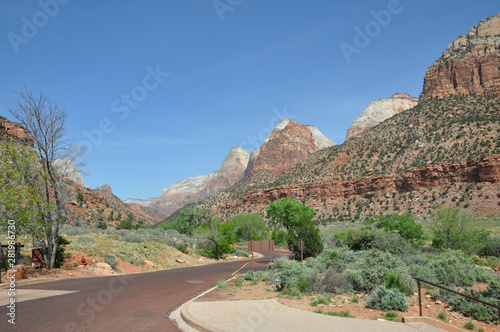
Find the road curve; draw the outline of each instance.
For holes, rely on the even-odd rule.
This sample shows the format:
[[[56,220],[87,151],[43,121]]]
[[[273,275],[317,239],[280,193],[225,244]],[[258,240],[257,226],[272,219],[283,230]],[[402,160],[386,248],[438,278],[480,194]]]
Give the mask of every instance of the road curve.
[[[214,286],[217,280],[230,278],[231,274],[248,262],[239,260],[217,263],[209,265],[119,276],[81,279],[68,279],[24,286],[19,289],[56,290],[75,291],[75,293],[16,303],[16,325],[8,323],[8,307],[2,306],[0,310],[0,331],[127,331],[180,331],[174,322],[167,318],[169,313],[198,294]],[[256,270],[264,270],[269,262],[269,255],[263,252],[264,258],[256,259],[254,265]],[[250,263],[238,272],[243,273],[251,269]],[[273,258],[282,254],[273,253]]]

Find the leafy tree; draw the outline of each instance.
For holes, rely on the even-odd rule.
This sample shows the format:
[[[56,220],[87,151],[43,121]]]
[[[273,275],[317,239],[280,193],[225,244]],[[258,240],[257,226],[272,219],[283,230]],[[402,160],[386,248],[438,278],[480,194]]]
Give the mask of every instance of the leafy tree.
[[[300,257],[299,241],[303,239],[305,246],[303,252],[304,258],[309,257],[313,257],[319,254],[323,249],[323,244],[320,235],[319,228],[314,225],[312,219],[315,215],[315,211],[311,208],[302,204],[295,200],[285,198],[279,201],[276,201],[270,204],[266,211],[268,216],[273,224],[284,227],[287,233],[286,239],[289,249],[293,251],[296,258]]]
[[[34,148],[37,152],[38,161],[32,165],[33,169],[40,169],[42,173],[43,187],[43,206],[51,209],[42,208],[40,216],[44,239],[42,246],[45,260],[49,269],[55,267],[56,261],[60,226],[65,223],[64,212],[65,199],[71,195],[65,186],[66,182],[63,178],[64,169],[55,167],[55,160],[63,158],[69,159],[76,165],[82,165],[79,159],[85,152],[84,147],[72,145],[69,140],[65,138],[66,132],[67,113],[41,93],[39,97],[34,96],[28,88],[24,90],[17,93],[18,97],[17,103],[13,106],[9,107],[9,111],[16,120],[32,134],[34,143]],[[30,183],[29,187],[36,188],[36,184]],[[25,177],[25,181],[30,180]]]
[[[422,244],[423,242],[424,233],[422,225],[416,223],[413,215],[409,211],[401,215],[395,214],[381,215],[365,220],[364,224],[374,224],[377,228],[382,229],[387,232],[396,232],[403,238],[407,241],[412,244]]]
[[[108,216],[108,221],[113,221],[114,219],[114,211],[112,210]]]
[[[429,226],[433,233],[432,246],[441,249],[449,249],[460,250],[468,254],[477,252],[482,247],[489,237],[489,232],[475,227],[473,217],[457,208],[441,206],[434,214]]]
[[[133,222],[134,218],[132,214],[128,214],[128,218],[124,220],[121,221],[116,227],[117,230],[121,229],[125,229],[130,230],[134,228],[134,224]]]
[[[279,246],[284,246],[287,244],[286,240],[287,232],[284,230],[276,227],[274,228],[273,229],[271,235],[271,239],[274,240],[275,244]]]
[[[205,222],[200,228],[200,232],[208,241],[211,244],[208,251],[209,256],[219,259],[221,258],[221,255],[231,252],[231,247],[235,242],[235,238],[233,226],[231,222],[222,223],[219,219],[213,218]]]
[[[155,226],[157,227],[161,227],[165,229],[173,229],[178,231],[179,233],[184,234],[191,236],[198,227],[207,221],[211,219],[211,214],[209,210],[205,209],[195,208],[185,208],[174,213],[178,216],[172,216],[166,219],[160,223]],[[173,221],[171,217],[176,217]]]
[[[32,167],[38,163],[38,157],[34,150],[24,145],[14,143],[12,140],[4,143],[0,149],[0,226],[7,227],[8,218],[16,221],[16,231],[20,234],[25,234],[33,238],[34,241],[43,238],[43,234],[46,225],[43,216],[48,213],[53,209],[53,202],[47,202],[44,198],[44,183],[46,175],[41,168]]]
[[[257,214],[242,214],[234,217],[231,222],[233,224],[237,242],[238,241],[242,241],[255,240],[255,241],[264,240],[269,238],[269,230],[266,224],[265,220],[261,215]]]

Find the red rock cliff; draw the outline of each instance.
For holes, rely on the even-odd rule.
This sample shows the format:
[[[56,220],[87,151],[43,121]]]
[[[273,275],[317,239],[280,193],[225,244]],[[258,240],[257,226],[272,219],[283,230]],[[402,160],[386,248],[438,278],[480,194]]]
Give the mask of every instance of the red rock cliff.
[[[443,53],[441,58],[429,67],[425,75],[423,90],[418,101],[420,102],[428,98],[441,98],[451,94],[469,94],[474,93],[500,95],[500,13],[481,21],[478,25],[470,29],[468,35],[461,35],[454,40]]]
[[[408,170],[400,176],[383,175],[364,178],[352,181],[338,181],[330,183],[310,183],[295,185],[288,185],[248,192],[245,196],[238,200],[226,203],[226,208],[234,208],[241,205],[258,204],[269,204],[274,201],[286,198],[300,200],[306,197],[313,200],[346,198],[351,196],[358,195],[367,198],[380,194],[401,191],[412,191],[421,188],[435,187],[452,182],[485,182],[496,183],[500,182],[500,155],[493,155],[480,160],[472,160],[456,163],[416,168]]]
[[[12,138],[17,142],[31,146],[35,145],[34,144],[33,137],[29,131],[26,128],[19,124],[6,120],[0,118],[0,141],[6,140]]]

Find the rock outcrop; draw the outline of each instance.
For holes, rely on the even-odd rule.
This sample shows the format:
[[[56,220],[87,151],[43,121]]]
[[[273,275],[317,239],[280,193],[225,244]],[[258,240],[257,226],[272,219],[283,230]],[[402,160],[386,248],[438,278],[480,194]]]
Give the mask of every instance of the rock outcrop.
[[[243,178],[249,162],[250,157],[250,153],[246,150],[239,146],[234,146],[224,160],[219,170],[206,175],[201,175],[181,180],[175,183],[171,187],[163,189],[163,193],[151,202],[150,207],[168,216],[186,204],[200,201],[222,190],[226,189]]]
[[[60,158],[62,159],[57,159],[53,161],[53,165],[56,171],[67,178],[76,183],[84,187],[83,177],[81,172],[71,159],[65,158]]]
[[[476,159],[462,162],[416,168],[408,170],[400,176],[383,175],[367,177],[352,181],[337,181],[330,183],[307,183],[295,185],[288,185],[251,191],[238,200],[226,203],[226,208],[231,209],[247,205],[267,205],[274,201],[286,198],[302,200],[306,197],[317,202],[322,199],[337,199],[346,198],[356,195],[366,198],[372,197],[378,194],[406,191],[412,191],[422,188],[437,187],[447,183],[462,182],[479,182],[500,183],[500,155],[493,155],[480,160]]]
[[[10,138],[17,142],[33,147],[34,143],[33,136],[26,128],[19,124],[15,123],[3,118],[0,118],[0,141],[4,141]]]
[[[461,35],[454,40],[437,60],[428,69],[425,75],[423,90],[420,96],[420,101],[430,98],[442,98],[451,94],[500,94],[500,13],[483,20],[477,25],[470,29],[468,35]]]
[[[317,150],[334,145],[334,142],[328,139],[314,126],[307,126],[290,119],[284,118],[269,135],[261,146],[260,152],[254,163],[251,175],[260,170],[266,170],[270,172],[275,176],[280,174],[292,167],[297,163],[305,159]]]
[[[406,93],[396,93],[390,98],[379,99],[369,104],[359,116],[355,118],[352,124],[347,131],[346,140],[359,134],[375,126],[389,118],[395,115],[413,107],[418,104],[418,99]]]

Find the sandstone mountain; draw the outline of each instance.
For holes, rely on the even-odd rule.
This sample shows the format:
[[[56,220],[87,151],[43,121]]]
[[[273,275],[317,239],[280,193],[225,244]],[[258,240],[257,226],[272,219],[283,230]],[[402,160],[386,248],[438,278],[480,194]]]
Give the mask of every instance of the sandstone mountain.
[[[250,176],[261,170],[266,170],[275,176],[280,174],[296,164],[296,163],[305,159],[317,150],[335,145],[334,142],[328,139],[314,126],[307,126],[284,117],[278,124],[274,130],[270,133],[261,146],[260,152],[256,158]]]
[[[218,192],[227,188],[242,179],[245,175],[251,154],[246,150],[239,146],[234,146],[224,160],[219,170],[206,175],[201,175],[181,180],[175,183],[170,187],[164,189],[162,194],[151,202],[149,206],[166,215],[169,215],[185,205],[205,199]]]
[[[396,93],[390,98],[379,99],[369,104],[359,116],[355,118],[352,124],[347,131],[346,140],[358,135],[362,132],[375,126],[396,114],[400,113],[417,105],[418,103],[418,99],[406,93]]]
[[[418,104],[409,111],[400,112],[371,128],[361,132],[350,131],[351,137],[341,145],[320,149],[280,174],[256,171],[227,190],[212,197],[198,206],[210,209],[221,217],[227,219],[239,213],[263,213],[269,202],[287,197],[299,199],[317,210],[316,218],[323,221],[356,221],[381,213],[399,213],[409,210],[418,215],[426,216],[440,204],[449,204],[478,213],[489,215],[500,215],[500,162],[500,97],[498,72],[499,68],[498,49],[500,42],[498,15],[494,15],[471,29],[468,36],[458,38],[427,71],[423,90]],[[306,148],[310,138],[303,136],[300,141]],[[408,97],[414,104],[414,98]]]
[[[131,214],[134,218],[135,221],[143,221],[145,225],[151,225],[156,223],[164,218],[164,216],[153,209],[135,204],[131,203],[126,203],[113,194],[111,187],[107,184],[93,189],[93,193],[99,197],[105,204],[106,208],[101,208],[100,219],[105,218],[111,226],[116,226],[121,221],[127,218],[127,215]],[[112,218],[108,218],[112,210],[113,212]]]
[[[420,96],[420,101],[430,98],[440,98],[452,94],[487,94],[500,95],[500,13],[483,20],[477,25],[470,29],[468,35],[461,35],[452,42],[437,61],[429,67],[425,75],[423,90]]]

